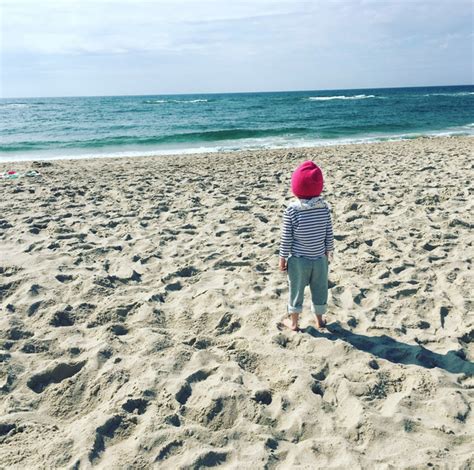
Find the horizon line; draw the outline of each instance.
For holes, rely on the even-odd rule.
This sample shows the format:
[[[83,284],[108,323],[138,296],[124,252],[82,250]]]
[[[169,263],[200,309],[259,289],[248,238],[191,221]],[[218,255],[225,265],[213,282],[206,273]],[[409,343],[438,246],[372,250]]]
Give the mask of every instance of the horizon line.
[[[159,96],[186,96],[209,95],[253,94],[272,93],[293,93],[339,91],[373,90],[400,89],[453,87],[463,87],[474,86],[474,83],[470,84],[430,85],[402,86],[380,87],[337,88],[317,89],[280,90],[250,91],[218,92],[204,92],[182,93],[164,93],[148,94],[96,95],[70,95],[56,96],[52,95],[34,96],[22,96],[0,97],[1,100],[20,99],[33,99],[56,98],[95,98],[118,97],[136,97]]]

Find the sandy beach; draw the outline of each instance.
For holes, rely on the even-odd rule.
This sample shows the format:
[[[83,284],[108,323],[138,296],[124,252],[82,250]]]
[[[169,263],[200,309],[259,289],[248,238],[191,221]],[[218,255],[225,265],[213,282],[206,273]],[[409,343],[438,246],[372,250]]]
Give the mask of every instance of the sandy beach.
[[[455,137],[327,147],[120,159],[2,163],[1,170],[37,170],[41,176],[0,181],[0,468],[198,469],[212,467],[235,469],[468,469],[474,467],[474,323],[472,289],[473,138]],[[277,269],[282,210],[292,199],[289,182],[293,168],[309,158],[321,165],[326,181],[323,197],[331,204],[335,236],[335,258],[330,267],[330,294],[327,331],[314,329],[308,301],[301,322],[302,332],[279,331],[275,325],[286,313],[287,280]]]

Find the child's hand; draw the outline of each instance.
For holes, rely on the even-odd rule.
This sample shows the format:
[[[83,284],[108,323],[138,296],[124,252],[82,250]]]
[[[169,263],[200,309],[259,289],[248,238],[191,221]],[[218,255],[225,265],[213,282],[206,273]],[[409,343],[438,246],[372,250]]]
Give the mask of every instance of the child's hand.
[[[280,258],[279,261],[279,270],[283,272],[286,271],[287,271],[287,260],[284,258]]]
[[[334,253],[333,251],[329,251],[325,253],[327,254],[326,255],[328,259],[328,262],[331,263],[333,261]]]

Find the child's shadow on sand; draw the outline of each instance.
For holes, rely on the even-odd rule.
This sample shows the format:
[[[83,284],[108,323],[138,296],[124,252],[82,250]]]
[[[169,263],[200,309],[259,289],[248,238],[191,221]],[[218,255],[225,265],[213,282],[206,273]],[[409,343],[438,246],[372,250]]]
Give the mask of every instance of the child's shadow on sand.
[[[394,363],[405,364],[412,364],[428,368],[438,367],[452,373],[464,373],[470,375],[474,375],[474,363],[463,359],[456,351],[450,351],[443,355],[431,351],[420,345],[411,345],[397,341],[385,335],[379,336],[368,336],[357,334],[343,328],[337,323],[332,323],[327,325],[326,330],[318,330],[311,326],[307,327],[303,331],[316,338],[324,337],[331,340],[342,339],[358,349],[372,354],[376,356]]]

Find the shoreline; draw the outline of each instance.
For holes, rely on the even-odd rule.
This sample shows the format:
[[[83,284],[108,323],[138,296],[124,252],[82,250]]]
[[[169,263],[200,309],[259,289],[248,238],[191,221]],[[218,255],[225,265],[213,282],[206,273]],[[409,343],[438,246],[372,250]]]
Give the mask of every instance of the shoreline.
[[[406,142],[415,141],[421,139],[474,138],[474,134],[466,134],[466,133],[450,135],[447,131],[440,134],[429,134],[408,136],[380,137],[363,137],[353,140],[342,138],[339,141],[335,139],[313,145],[288,146],[245,148],[233,150],[225,149],[210,150],[206,149],[200,150],[191,148],[171,150],[118,150],[114,153],[99,153],[58,156],[41,155],[36,157],[24,156],[10,159],[2,159],[7,157],[0,156],[0,164],[39,161],[58,161],[101,160],[131,158],[165,157],[184,156],[192,156],[214,154],[231,154],[243,152],[263,152],[300,150],[307,151],[311,149],[316,149],[330,147],[354,145],[363,145],[382,144],[396,142]]]
[[[146,157],[18,162],[16,169],[37,169],[43,176],[0,182],[3,197],[0,201],[0,356],[5,367],[0,382],[0,459],[5,467],[133,467],[194,468],[206,462],[236,468],[248,467],[315,468],[383,467],[472,466],[474,361],[474,324],[470,296],[473,234],[468,216],[472,211],[472,137],[443,137],[376,143],[286,149]],[[292,198],[289,188],[291,172],[305,159],[315,159],[325,175],[324,197],[332,207],[336,256],[330,268],[328,331],[312,328],[307,291],[301,324],[304,333],[279,332],[275,325],[285,314],[287,280],[276,268],[282,209]]]
[[[0,164],[27,164],[35,162],[67,162],[90,161],[138,159],[184,157],[189,157],[194,158],[202,156],[206,157],[213,155],[233,155],[257,153],[276,152],[280,153],[289,152],[317,152],[318,149],[329,149],[341,147],[372,145],[381,145],[402,142],[415,142],[420,140],[457,139],[474,139],[474,135],[422,135],[418,137],[381,140],[354,142],[331,142],[327,144],[310,146],[283,147],[228,150],[199,151],[197,152],[191,149],[174,153],[156,153],[156,151],[152,151],[141,153],[137,150],[134,155],[126,155],[122,156],[114,154],[83,155],[60,157],[29,157],[18,160],[0,160]]]

